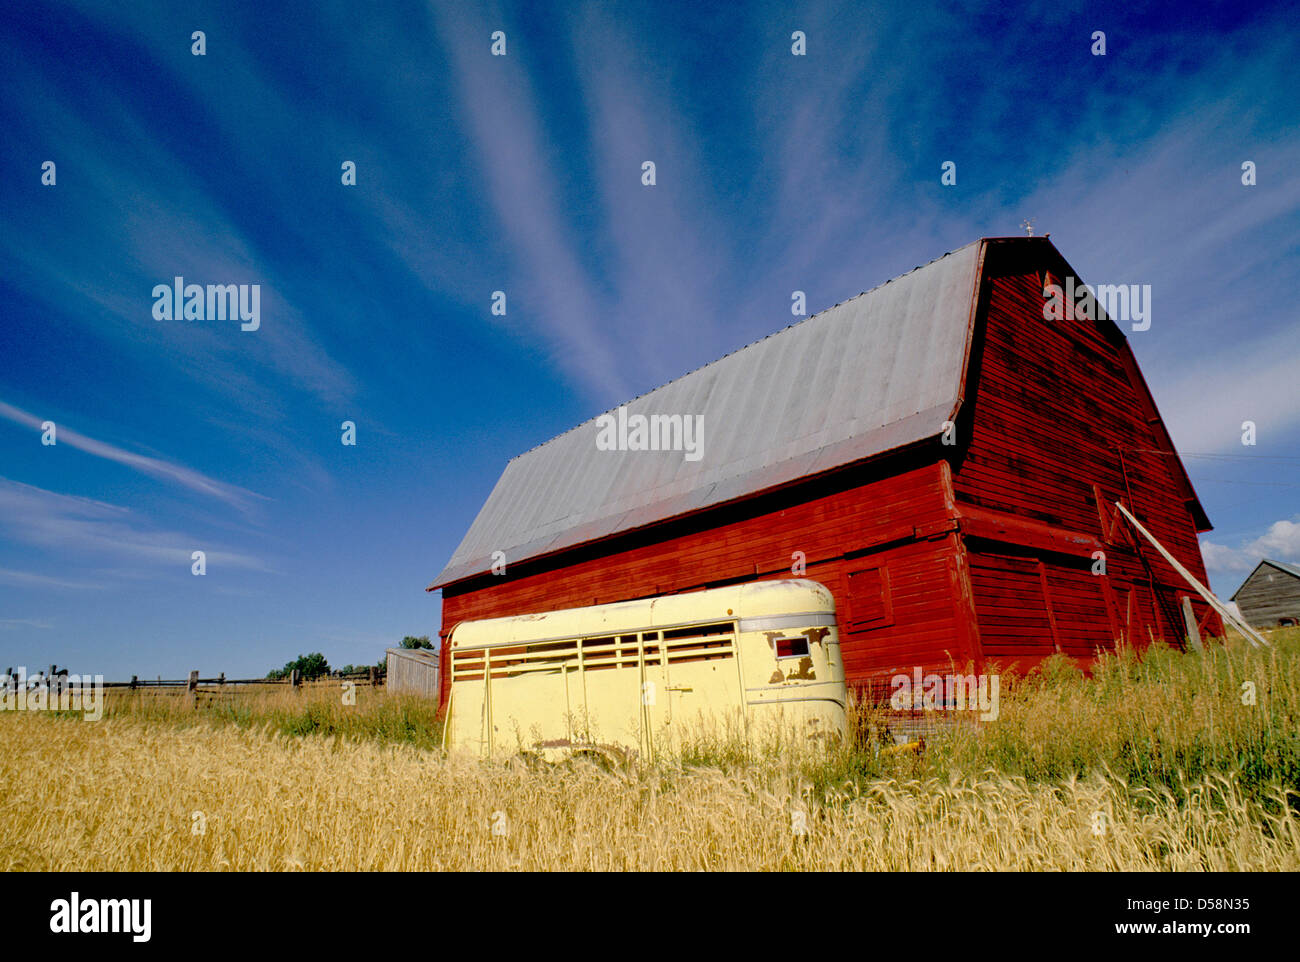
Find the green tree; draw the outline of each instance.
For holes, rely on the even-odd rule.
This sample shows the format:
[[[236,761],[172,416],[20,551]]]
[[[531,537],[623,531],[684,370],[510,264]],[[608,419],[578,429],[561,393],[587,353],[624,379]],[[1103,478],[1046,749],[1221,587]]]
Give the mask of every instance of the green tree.
[[[275,677],[283,678],[290,675],[292,671],[296,669],[304,680],[313,680],[329,673],[330,669],[328,663],[323,654],[318,652],[305,655],[300,655],[294,660],[287,663],[277,675],[274,670],[268,674],[268,678]]]
[[[433,649],[434,645],[431,641],[428,636],[405,636],[401,643],[401,647],[405,649]]]

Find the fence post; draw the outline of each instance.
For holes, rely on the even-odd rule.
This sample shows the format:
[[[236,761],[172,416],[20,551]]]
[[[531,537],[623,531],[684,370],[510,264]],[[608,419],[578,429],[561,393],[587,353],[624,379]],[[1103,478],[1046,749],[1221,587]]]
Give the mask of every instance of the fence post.
[[[138,676],[132,674],[130,686],[133,691],[137,686],[138,682]]]
[[[377,684],[377,667],[373,665],[368,667],[369,683],[372,688]]]
[[[218,682],[219,686],[224,687],[225,681],[224,671],[219,674]]]
[[[295,688],[299,687],[301,680],[299,669],[291,669],[290,681],[291,687]]]
[[[198,670],[190,670],[187,686],[187,690],[190,706],[197,707],[197,687],[199,674]]]

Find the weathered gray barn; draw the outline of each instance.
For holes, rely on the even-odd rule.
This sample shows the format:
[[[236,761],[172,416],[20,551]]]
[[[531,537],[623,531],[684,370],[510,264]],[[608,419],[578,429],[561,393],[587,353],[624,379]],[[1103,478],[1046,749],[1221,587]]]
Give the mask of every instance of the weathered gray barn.
[[[386,652],[386,690],[392,693],[414,694],[438,700],[440,693],[439,650],[390,648]]]
[[[1300,625],[1300,566],[1266,559],[1261,561],[1232,597],[1248,624],[1255,628],[1272,628]]]

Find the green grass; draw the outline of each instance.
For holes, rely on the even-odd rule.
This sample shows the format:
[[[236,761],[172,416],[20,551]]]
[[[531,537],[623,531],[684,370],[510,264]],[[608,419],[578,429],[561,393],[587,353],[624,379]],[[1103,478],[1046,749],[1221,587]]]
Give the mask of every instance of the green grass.
[[[137,692],[109,692],[103,717],[131,719],[157,724],[187,726],[202,724],[258,729],[290,736],[335,736],[346,739],[409,744],[425,749],[435,749],[441,746],[442,722],[436,716],[436,704],[419,697],[392,695],[384,690],[357,686],[355,705],[344,705],[339,683],[307,684],[296,690],[283,686],[244,690],[233,689],[219,693],[200,691],[195,705],[190,705],[186,693],[149,691]]]

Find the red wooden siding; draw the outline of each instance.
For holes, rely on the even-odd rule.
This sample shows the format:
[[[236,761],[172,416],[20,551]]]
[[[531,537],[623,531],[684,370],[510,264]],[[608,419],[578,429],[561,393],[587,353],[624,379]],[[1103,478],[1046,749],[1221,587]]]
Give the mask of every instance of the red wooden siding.
[[[984,656],[1009,667],[1014,663],[1022,672],[1038,661],[1057,652],[1079,659],[1091,658],[1100,650],[1112,650],[1127,619],[1112,608],[1112,580],[1091,574],[1091,560],[1073,559],[1058,555],[1039,557],[1032,553],[1012,553],[1015,549],[976,541],[970,556],[972,586]],[[1145,620],[1140,626],[1145,637]]]
[[[969,443],[958,452],[952,484],[959,504],[1016,516],[1096,539],[1105,553],[1111,586],[1134,591],[1134,618],[1129,639],[1143,644],[1150,635],[1178,643],[1185,633],[1176,599],[1189,588],[1149,544],[1136,545],[1136,535],[1124,520],[1113,524],[1111,502],[1121,499],[1197,578],[1206,579],[1192,514],[1184,500],[1178,464],[1166,446],[1126,343],[1103,322],[1083,320],[1043,321],[1043,267],[1050,267],[1052,282],[1061,283],[1064,266],[1030,262],[1016,254],[996,255],[996,245],[986,262],[983,321],[973,365],[974,392],[967,394]],[[1064,651],[1090,649],[1108,641],[1116,617],[1102,588],[1088,589],[1078,568],[1056,566],[1046,575],[1048,595],[1057,596],[1056,627]],[[988,655],[990,633],[981,614],[981,631]],[[986,606],[991,588],[987,575],[981,589]],[[1010,630],[995,620],[995,638]],[[1211,630],[1222,630],[1212,617]]]
[[[844,633],[843,651],[849,679],[857,681],[895,666],[946,664],[945,649],[959,659],[969,655],[968,626],[953,603],[955,540],[943,522],[950,517],[949,499],[945,496],[947,464],[939,461],[808,500],[794,499],[784,506],[715,526],[710,514],[700,515],[690,532],[659,541],[648,531],[637,545],[569,564],[558,558],[544,569],[491,579],[466,592],[458,584],[444,589],[443,635],[459,621],[594,604],[702,588],[727,581],[791,577],[792,553],[804,553],[807,577],[825,584],[835,596],[838,610],[855,611],[849,585],[850,572],[877,568],[888,581],[887,596],[875,600],[888,606],[889,615]],[[938,530],[927,540],[916,540],[916,528],[929,524]]]
[[[1056,651],[1037,560],[991,554],[973,554],[971,558],[971,580],[985,658],[1020,660],[1037,660]]]
[[[897,672],[911,673],[914,666],[946,669],[979,659],[968,616],[962,609],[954,589],[957,550],[955,537],[940,537],[901,545],[866,556],[846,560],[819,574],[808,573],[831,589],[837,599],[837,613],[842,608],[848,612],[848,621],[840,617],[841,640],[848,679],[857,684],[885,679]],[[886,589],[887,616],[864,624],[856,619],[857,597],[853,584],[857,572],[879,570]]]
[[[1057,639],[1062,653],[1081,658],[1091,657],[1098,649],[1109,650],[1113,648],[1117,637],[1106,594],[1105,580],[1092,574],[1090,565],[1072,565],[1065,563],[1043,563],[1043,572],[1047,587],[1047,599],[1054,618]]]

